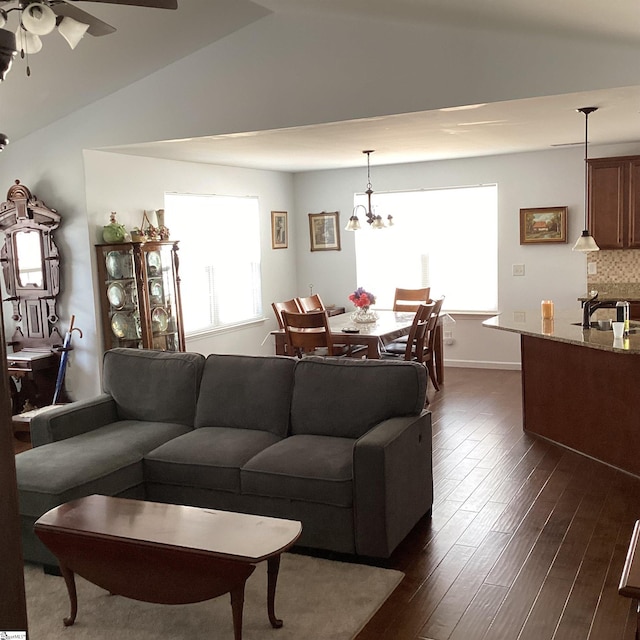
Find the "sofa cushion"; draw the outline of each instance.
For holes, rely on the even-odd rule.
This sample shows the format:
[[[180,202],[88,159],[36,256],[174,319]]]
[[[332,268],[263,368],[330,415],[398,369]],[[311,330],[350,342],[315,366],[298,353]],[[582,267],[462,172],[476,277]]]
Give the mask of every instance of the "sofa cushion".
[[[288,437],[261,452],[249,460],[241,470],[242,493],[262,496],[282,498],[348,507],[353,504],[352,487],[353,449],[355,441],[351,439],[309,435],[297,435]]]
[[[376,360],[357,360],[311,357],[300,360],[296,365],[291,413],[291,431],[293,435],[310,434],[352,438],[357,439],[377,424],[392,417],[421,414],[426,401],[427,376],[425,367],[419,363]]]
[[[295,359],[288,357],[228,355],[209,355],[205,364],[195,422],[195,427],[226,427],[267,431],[282,437],[287,435],[289,427],[289,416],[295,364]]]
[[[142,460],[145,453],[189,430],[185,425],[152,422],[120,421],[71,438],[41,446],[16,455],[16,470],[21,514],[38,517],[53,507],[73,499],[95,493],[114,495],[141,484],[143,480]]]
[[[147,482],[229,491],[236,493],[240,493],[240,469],[250,458],[281,439],[276,435],[265,431],[231,428],[202,427],[162,445],[145,456],[144,467],[144,475]]]
[[[204,362],[204,356],[196,353],[183,353],[121,348],[115,348],[105,353],[103,361],[103,390],[114,398],[117,406],[118,415],[121,419],[144,420],[181,424],[193,426],[197,399]]]

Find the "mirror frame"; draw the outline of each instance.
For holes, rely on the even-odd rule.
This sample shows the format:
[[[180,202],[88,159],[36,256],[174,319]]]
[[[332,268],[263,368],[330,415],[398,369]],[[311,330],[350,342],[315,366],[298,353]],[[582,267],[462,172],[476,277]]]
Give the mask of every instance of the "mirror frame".
[[[11,301],[13,310],[12,319],[22,324],[22,328],[17,327],[14,342],[24,342],[26,347],[40,344],[50,344],[60,340],[60,335],[55,325],[58,320],[56,309],[56,297],[60,290],[60,270],[58,249],[54,241],[52,233],[60,225],[61,217],[55,210],[48,207],[34,196],[27,187],[17,180],[7,193],[7,200],[0,205],[0,228],[5,234],[4,243],[0,252],[0,259],[7,296],[3,301]],[[15,234],[24,231],[38,233],[40,240],[42,267],[42,286],[22,285],[19,275],[19,258],[16,252]]]

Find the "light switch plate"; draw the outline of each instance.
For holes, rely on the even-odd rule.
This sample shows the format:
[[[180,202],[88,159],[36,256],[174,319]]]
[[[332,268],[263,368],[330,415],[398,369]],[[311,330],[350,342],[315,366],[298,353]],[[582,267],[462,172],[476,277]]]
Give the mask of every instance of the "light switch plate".
[[[518,323],[522,323],[526,322],[526,312],[522,311],[514,311],[513,314],[513,321]]]
[[[513,264],[512,267],[512,275],[515,276],[524,276],[525,274],[525,265],[523,264]]]

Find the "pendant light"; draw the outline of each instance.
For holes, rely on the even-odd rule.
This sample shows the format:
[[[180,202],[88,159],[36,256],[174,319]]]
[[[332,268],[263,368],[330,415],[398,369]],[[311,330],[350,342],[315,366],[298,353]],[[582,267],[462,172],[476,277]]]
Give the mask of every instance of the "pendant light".
[[[387,224],[385,224],[381,216],[373,213],[371,202],[371,197],[373,193],[370,175],[370,155],[375,150],[363,150],[362,153],[367,155],[367,176],[368,176],[366,193],[368,201],[368,208],[361,204],[355,206],[352,214],[345,228],[348,231],[355,231],[361,229],[360,221],[357,216],[357,210],[361,207],[365,212],[367,223],[374,229],[381,229],[389,226],[393,226],[393,216],[387,215]]]
[[[597,110],[597,107],[584,107],[576,110],[576,111],[585,115],[585,195],[584,228],[581,235],[576,242],[572,250],[582,252],[598,251],[599,248],[589,231],[588,226],[588,136],[588,116]]]

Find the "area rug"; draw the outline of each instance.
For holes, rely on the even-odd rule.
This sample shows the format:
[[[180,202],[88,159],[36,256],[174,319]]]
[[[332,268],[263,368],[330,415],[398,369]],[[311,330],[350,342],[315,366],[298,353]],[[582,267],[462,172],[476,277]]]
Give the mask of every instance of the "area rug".
[[[276,615],[284,621],[282,629],[273,629],[269,623],[266,608],[266,563],[260,563],[247,582],[243,620],[243,640],[349,640],[356,635],[395,589],[403,577],[401,572],[352,563],[339,562],[296,554],[287,553],[282,556],[276,596]],[[73,627],[63,627],[62,619],[69,614],[69,601],[64,580],[60,577],[45,575],[39,566],[26,565],[25,577],[30,640],[112,640],[117,637],[132,640],[232,640],[234,636],[229,595],[201,603],[186,605],[158,605],[139,602],[110,594],[77,576],[78,614]]]

